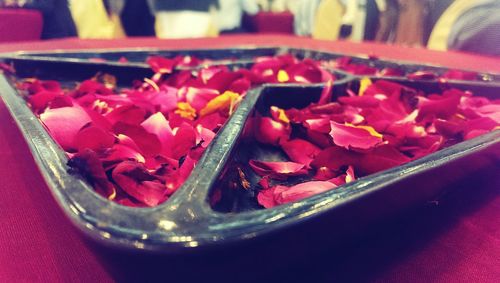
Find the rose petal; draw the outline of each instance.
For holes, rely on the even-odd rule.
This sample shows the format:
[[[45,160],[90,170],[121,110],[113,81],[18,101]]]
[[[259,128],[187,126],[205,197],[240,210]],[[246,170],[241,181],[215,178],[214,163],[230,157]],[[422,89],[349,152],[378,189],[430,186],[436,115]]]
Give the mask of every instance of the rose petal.
[[[172,73],[173,69],[174,69],[177,62],[174,60],[168,59],[161,56],[151,56],[147,58],[146,62],[151,68],[156,73],[164,74],[168,74]]]
[[[258,175],[263,176],[269,176],[276,179],[285,179],[289,176],[306,175],[307,171],[304,164],[302,164],[291,162],[267,162],[255,160],[250,160],[249,165]]]
[[[464,71],[458,70],[449,70],[440,76],[442,78],[454,80],[463,80],[472,81],[477,80],[478,76],[479,75],[475,72]]]
[[[444,92],[442,96],[438,96],[426,98],[420,97],[418,107],[419,111],[419,115],[416,120],[420,120],[429,115],[434,115],[439,118],[447,119],[448,118],[457,112],[458,106],[460,102],[460,99],[463,94],[463,92],[456,90],[450,90]]]
[[[75,135],[75,139],[73,143],[77,148],[80,151],[86,148],[96,151],[107,148],[110,148],[115,142],[115,137],[110,133],[100,128],[93,125],[88,126],[83,128]]]
[[[196,146],[196,138],[197,134],[195,129],[190,125],[186,123],[182,123],[180,127],[177,128],[175,132],[174,137],[172,148],[172,158],[178,159],[188,154],[188,151],[192,148]]]
[[[212,99],[207,103],[205,107],[200,110],[200,116],[205,116],[214,113],[214,112],[227,111],[231,112],[232,108],[235,108],[237,103],[240,99],[240,95],[231,91],[227,91],[222,94]]]
[[[335,178],[329,179],[328,181],[336,185],[336,186],[340,186],[353,181],[356,180],[355,173],[354,175],[354,170],[353,166],[348,166],[348,169],[346,170],[346,174],[343,174]]]
[[[161,143],[161,154],[167,157],[172,156],[172,149],[174,142],[174,135],[170,127],[169,123],[161,112],[157,112],[140,124],[148,133],[155,134]]]
[[[373,149],[371,152],[362,155],[360,159],[355,167],[357,171],[362,175],[366,175],[378,172],[401,165],[410,161],[411,159],[403,154],[399,151],[393,147],[389,145],[383,145]]]
[[[131,161],[125,161],[116,166],[112,173],[112,177],[116,184],[129,195],[141,202],[149,206],[155,206],[163,202],[167,199],[166,193],[166,187],[147,171],[142,164]]]
[[[259,204],[263,205],[264,207],[269,208],[279,205],[300,200],[335,188],[336,186],[330,182],[320,181],[311,181],[292,186],[290,187],[278,185],[267,190],[264,190],[259,193],[257,197]]]
[[[76,107],[62,107],[64,108],[48,109],[40,115],[40,119],[48,129],[51,135],[65,151],[70,151],[74,150],[78,147],[74,143],[75,137],[82,127],[91,122],[91,119],[83,109]]]
[[[328,103],[331,101],[333,89],[333,82],[334,81],[330,80],[328,81],[327,81],[325,86],[323,89],[317,104],[320,105]]]
[[[109,199],[113,199],[116,195],[115,187],[109,182],[106,174],[103,168],[102,162],[99,159],[98,155],[93,151],[87,148],[79,152],[72,157],[68,162],[68,166],[70,167],[84,177],[96,190],[99,194]]]
[[[290,159],[291,161],[302,164],[308,166],[321,150],[316,146],[306,140],[298,139],[288,141],[286,140],[280,140],[280,146]]]
[[[413,80],[435,80],[437,77],[436,73],[435,73],[431,71],[417,71],[407,75],[407,78]]]
[[[137,125],[144,121],[146,115],[145,110],[134,105],[128,105],[126,106],[122,106],[115,109],[108,114],[103,116],[113,125],[118,122],[130,124]]]
[[[40,112],[44,110],[56,97],[61,96],[62,96],[62,92],[44,91],[40,91],[31,96],[30,96],[28,100],[32,107],[32,109],[36,111],[36,112]]]
[[[288,139],[291,132],[291,127],[288,125],[278,122],[277,122],[272,119],[268,117],[255,117],[254,132],[256,140],[260,142],[265,144],[278,145],[279,141],[283,139]]]
[[[184,96],[185,101],[195,109],[199,111],[205,107],[206,107],[207,103],[221,94],[217,90],[206,88],[184,87],[179,89],[179,100],[183,100]]]
[[[325,167],[337,171],[342,167],[352,165],[357,166],[362,156],[361,154],[356,152],[350,151],[340,147],[336,146],[332,146],[317,153],[317,156],[311,164],[312,167],[320,169],[320,168]]]
[[[218,91],[220,93],[222,93],[229,89],[229,88],[233,83],[233,82],[242,77],[242,74],[233,72],[224,71],[220,71],[212,76],[207,82],[207,88],[214,89]]]
[[[113,126],[113,130],[115,134],[123,134],[131,138],[140,149],[142,154],[147,157],[151,156],[155,156],[160,153],[162,148],[161,143],[157,135],[148,132],[141,126],[134,125],[128,124],[122,122],[118,122]]]
[[[337,145],[348,149],[352,148],[365,149],[369,149],[374,147],[382,142],[382,138],[372,133],[368,130],[364,128],[360,127],[345,125],[340,124],[332,121],[330,125],[331,125],[331,130],[330,134],[333,138],[333,142]]]

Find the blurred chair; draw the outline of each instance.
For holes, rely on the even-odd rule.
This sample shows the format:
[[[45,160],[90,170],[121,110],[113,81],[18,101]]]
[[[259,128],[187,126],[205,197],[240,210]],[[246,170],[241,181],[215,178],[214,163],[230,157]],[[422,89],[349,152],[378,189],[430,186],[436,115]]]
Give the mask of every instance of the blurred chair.
[[[0,9],[0,42],[15,42],[22,41],[39,40],[41,36],[43,24],[43,18],[41,13],[33,10],[19,9]]]

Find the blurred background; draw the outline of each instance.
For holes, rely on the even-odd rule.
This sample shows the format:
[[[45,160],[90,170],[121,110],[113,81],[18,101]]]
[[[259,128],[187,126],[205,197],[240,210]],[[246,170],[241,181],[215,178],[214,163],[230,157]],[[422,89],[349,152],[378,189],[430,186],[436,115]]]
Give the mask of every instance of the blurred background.
[[[383,43],[425,47],[437,50],[457,50],[492,55],[500,55],[500,0],[289,0],[87,0],[0,0],[0,42],[4,42],[71,37],[108,39],[141,36],[155,36],[161,38],[183,38],[212,37],[227,34],[258,33],[280,33],[326,40],[374,41]]]

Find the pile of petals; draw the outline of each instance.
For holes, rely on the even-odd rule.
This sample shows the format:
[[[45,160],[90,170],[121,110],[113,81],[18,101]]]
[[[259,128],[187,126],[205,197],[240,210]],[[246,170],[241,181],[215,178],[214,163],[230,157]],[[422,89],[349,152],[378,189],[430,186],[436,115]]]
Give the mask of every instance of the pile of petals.
[[[334,60],[323,62],[324,66],[345,71],[346,72],[356,75],[368,76],[391,77],[405,77],[412,80],[437,80],[445,82],[449,80],[458,80],[473,81],[478,80],[479,74],[475,72],[450,69],[441,74],[431,70],[420,70],[412,72],[407,72],[402,69],[402,67],[392,67],[378,68],[373,65],[353,62],[352,57],[341,57]],[[378,58],[372,58],[373,61]]]
[[[100,75],[80,83],[68,90],[55,81],[43,81],[36,79],[27,79],[19,83],[19,89],[24,93],[31,108],[39,117],[57,143],[61,146],[70,158],[68,164],[72,169],[85,177],[100,195],[127,206],[155,206],[167,200],[184,182],[217,132],[235,109],[250,87],[267,82],[294,82],[315,83],[332,80],[332,76],[319,68],[318,63],[310,60],[299,61],[289,55],[272,58],[257,58],[250,69],[231,70],[225,66],[211,66],[193,70],[173,71],[177,66],[191,64],[185,60],[152,57],[147,60],[155,74],[150,78],[134,82],[132,88],[120,89],[116,86],[116,79],[108,75]],[[195,58],[190,58],[193,64],[198,64]]]
[[[291,109],[285,110],[272,106],[266,116],[257,114],[253,119],[254,137],[258,142],[280,148],[289,159],[285,162],[268,162],[257,160],[250,160],[249,164],[255,173],[262,177],[259,183],[260,190],[257,196],[258,203],[267,208],[298,200],[332,189],[361,177],[397,166],[430,154],[443,148],[500,128],[500,100],[492,100],[455,89],[446,90],[441,94],[425,94],[396,83],[382,80],[373,83],[368,79],[364,79],[359,93],[347,92],[351,95],[341,97],[335,102],[312,104],[303,109]]]

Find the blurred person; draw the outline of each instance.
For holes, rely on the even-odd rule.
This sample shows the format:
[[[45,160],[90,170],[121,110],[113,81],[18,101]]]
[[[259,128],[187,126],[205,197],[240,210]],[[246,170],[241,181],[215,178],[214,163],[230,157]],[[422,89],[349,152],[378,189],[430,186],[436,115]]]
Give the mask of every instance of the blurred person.
[[[393,42],[395,38],[395,33],[398,21],[399,11],[399,7],[398,0],[385,0],[384,5],[381,5],[380,11],[380,15],[378,24],[378,28],[375,36],[375,40],[381,42]]]
[[[448,7],[438,20],[429,40],[428,47],[437,50],[458,50],[497,56],[500,56],[500,16],[500,2],[497,0],[479,0],[473,1],[457,0]]]
[[[254,0],[219,0],[219,8],[216,15],[215,23],[220,33],[238,33],[245,32],[241,25],[243,13],[250,15],[254,15],[258,13],[259,9],[257,2]]]
[[[98,38],[102,39],[121,38],[125,37],[125,33],[121,24],[119,17],[119,15],[124,4],[123,0],[84,0],[70,0],[70,10],[76,25],[79,38]]]
[[[338,0],[321,0],[316,10],[316,14],[314,17],[314,23],[312,29],[312,38],[316,39],[329,40],[335,40],[339,38],[342,24],[343,24],[346,13],[346,7],[342,1]]]
[[[0,7],[33,9],[38,10],[43,14],[43,25],[41,39],[51,39],[56,38],[73,37],[77,35],[76,28],[69,9],[67,0],[0,0]]]
[[[297,8],[294,14],[294,34],[301,36],[310,36],[312,33],[314,25],[316,20],[316,16],[318,12],[318,8],[322,0],[300,0],[297,4]],[[326,20],[329,22],[331,20]]]
[[[377,31],[379,27],[379,22],[380,14],[381,10],[385,9],[387,3],[383,0],[366,0],[365,7],[366,13],[366,17],[364,25],[364,31],[363,40],[371,41],[375,39]]]
[[[257,4],[258,4],[260,10],[263,11],[269,11],[270,9],[270,0],[257,0]]]
[[[437,22],[443,13],[455,0],[426,0],[427,4],[427,14],[424,27],[424,39],[427,44],[431,33]]]
[[[125,3],[123,9],[120,14],[122,25],[128,37],[129,36],[155,36],[154,24],[155,20],[153,15],[152,15],[146,0],[125,0]]]
[[[339,2],[344,6],[345,10],[341,17],[341,25],[339,33],[339,37],[355,41],[362,41],[364,37],[365,33],[365,29],[367,17],[367,13],[366,4],[367,0],[340,0]]]
[[[282,12],[289,11],[295,14],[297,13],[300,5],[301,0],[271,0],[270,3],[270,7],[271,11],[276,12]]]
[[[148,0],[152,12],[155,16],[155,28],[157,37],[162,38],[194,38],[218,35],[214,23],[213,9],[218,5],[218,0],[185,0],[181,1],[177,0]]]
[[[398,24],[396,30],[395,43],[403,45],[414,46],[422,46],[424,42],[424,30],[425,12],[427,1],[421,0],[399,0],[399,11]]]

